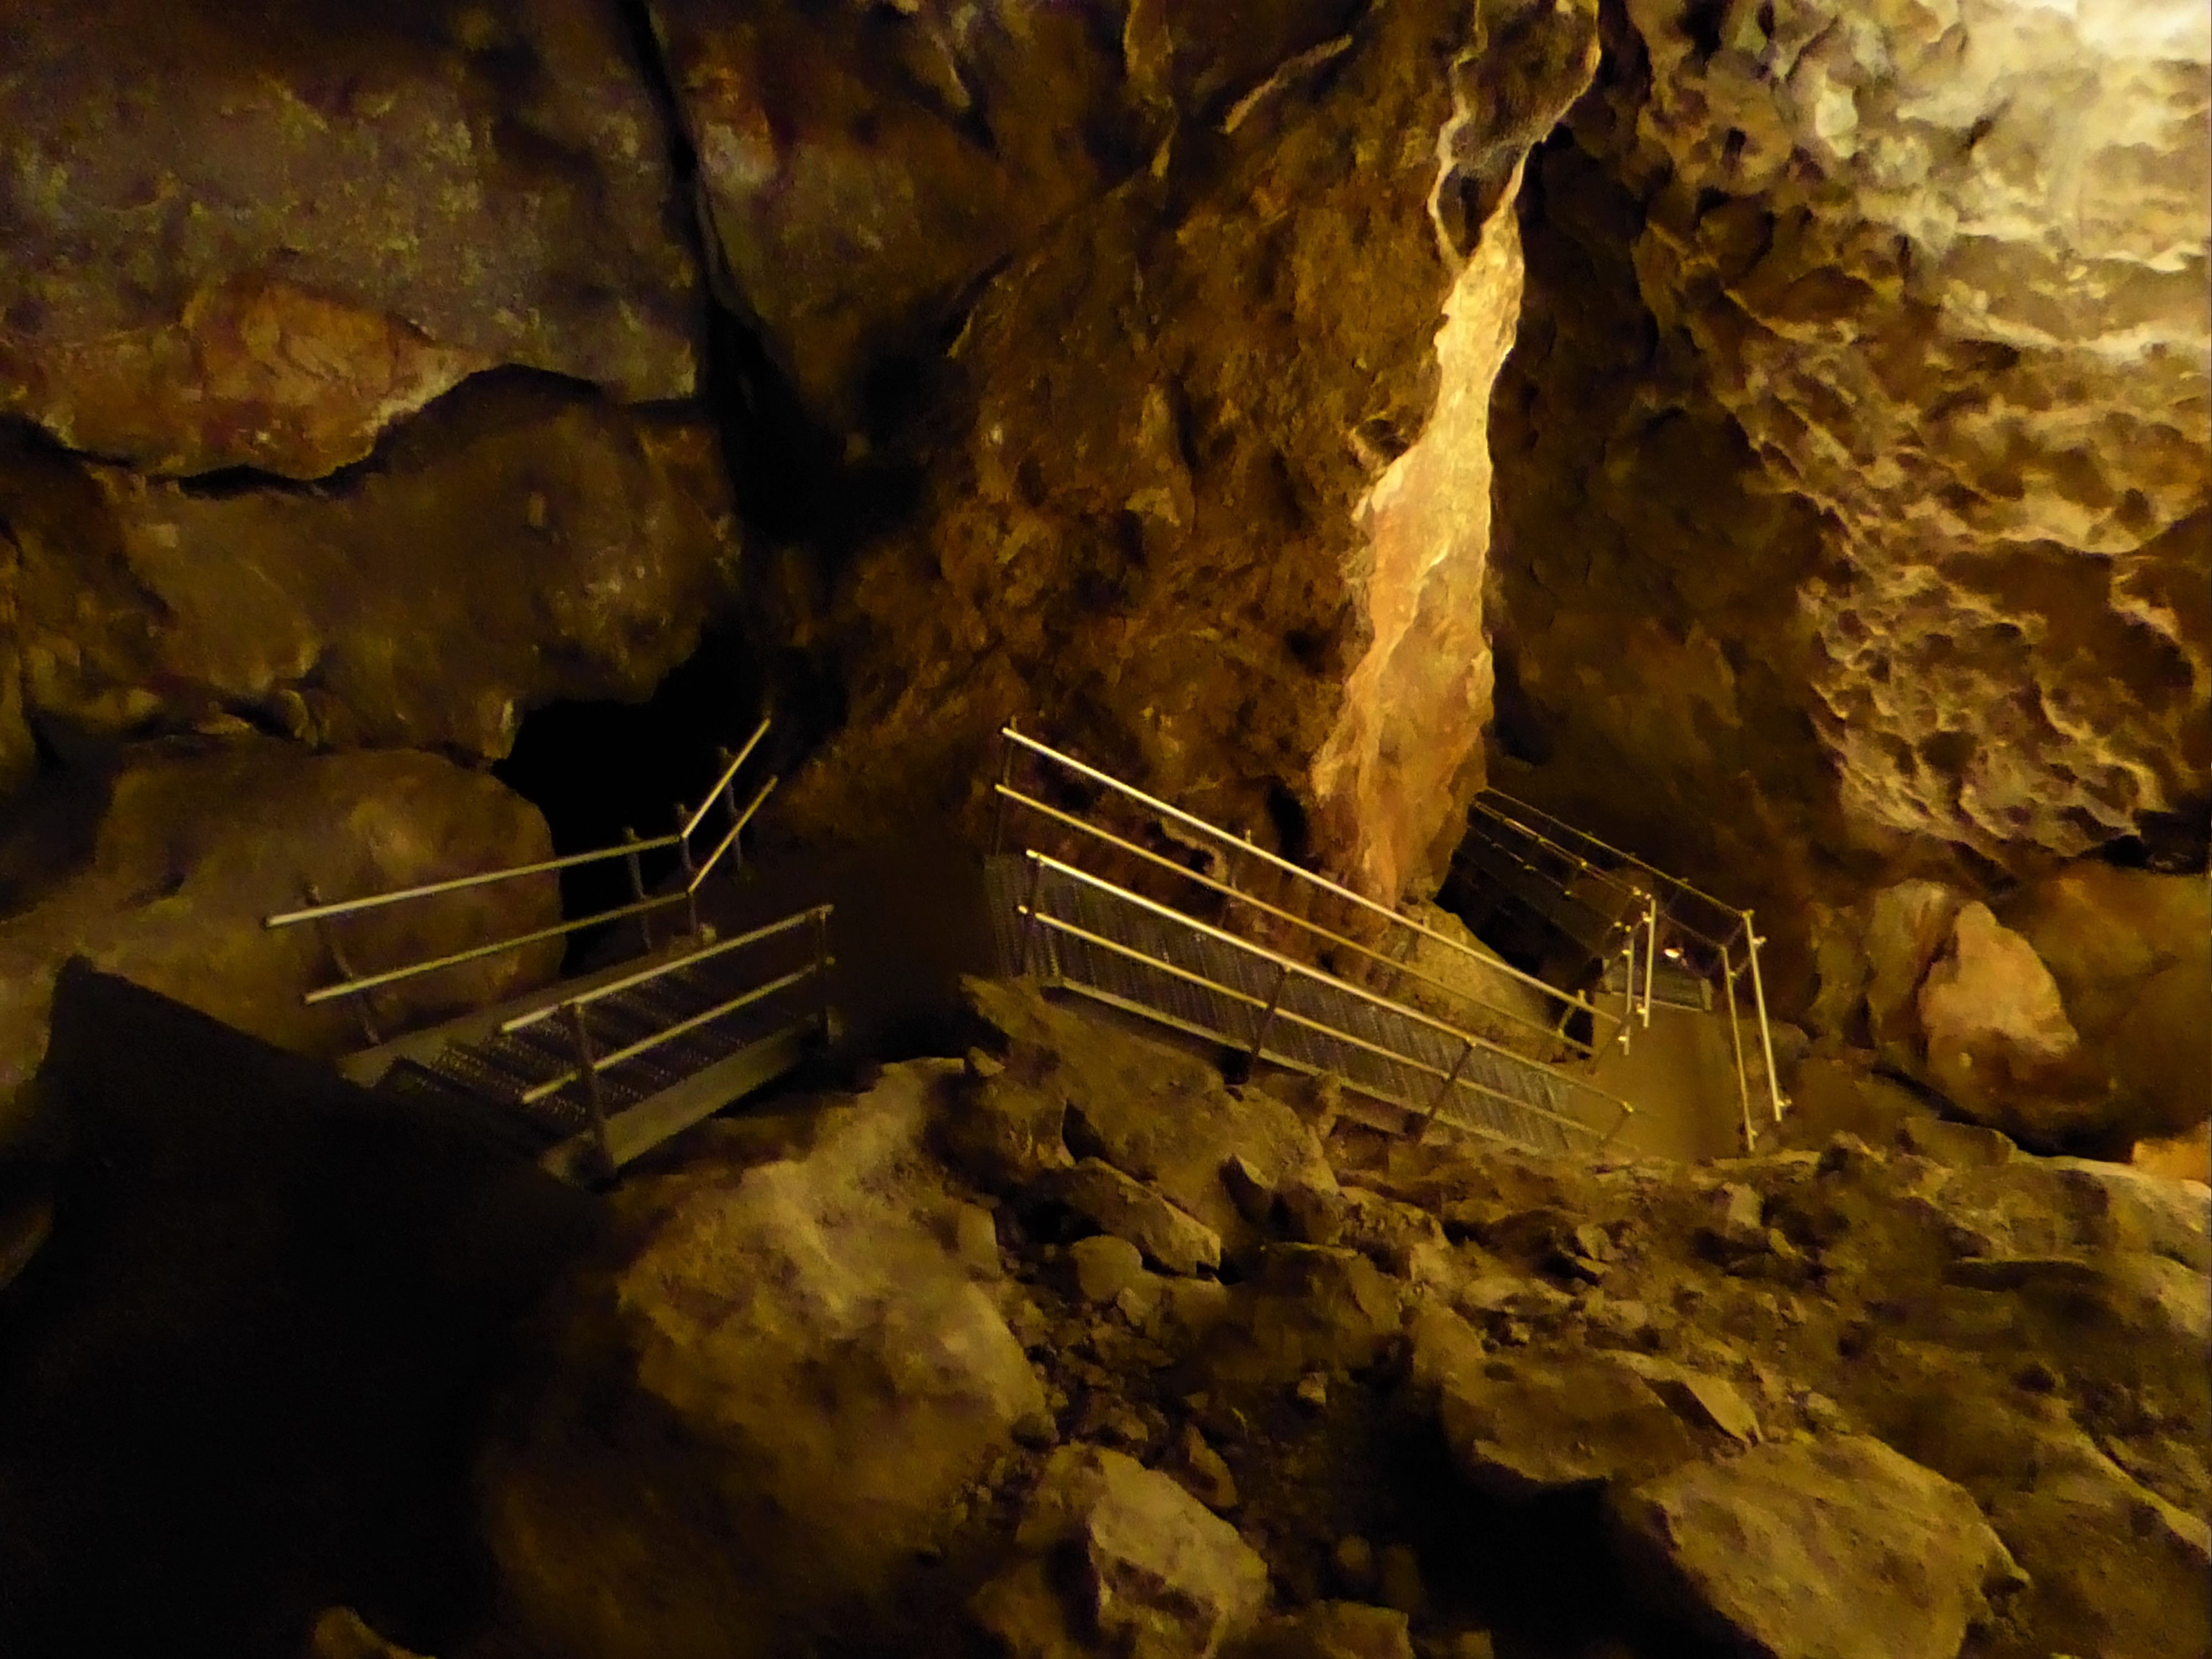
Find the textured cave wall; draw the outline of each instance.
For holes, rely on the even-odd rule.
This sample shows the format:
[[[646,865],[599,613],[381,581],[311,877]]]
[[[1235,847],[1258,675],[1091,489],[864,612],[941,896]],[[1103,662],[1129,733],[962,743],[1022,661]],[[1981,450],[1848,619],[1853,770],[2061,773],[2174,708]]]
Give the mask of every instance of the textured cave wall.
[[[308,478],[364,456],[384,428],[478,368],[513,362],[592,381],[627,401],[688,397],[695,387],[701,299],[660,112],[617,7],[602,0],[489,0],[489,3],[211,4],[206,0],[30,0],[12,9],[0,106],[12,149],[0,189],[0,410],[23,414],[66,444],[154,471],[193,473],[239,465]]]
[[[916,513],[858,554],[827,623],[850,669],[848,727],[785,805],[806,823],[890,823],[918,808],[957,812],[979,799],[994,727],[1015,717],[1193,809],[1315,854],[1336,869],[1392,887],[1432,846],[1454,811],[1443,793],[1396,795],[1386,757],[1425,738],[1429,776],[1467,791],[1477,773],[1482,700],[1480,623],[1446,601],[1479,591],[1483,537],[1392,510],[1381,483],[1439,414],[1438,331],[1462,273],[1473,268],[1489,291],[1455,307],[1471,359],[1492,374],[1518,258],[1483,238],[1525,152],[1585,83],[1595,60],[1593,15],[1552,4],[1467,9],[1432,3],[1379,9],[1239,97],[1207,126],[1185,124],[1143,173],[1074,216],[984,289],[935,387],[934,434],[913,459],[924,485]],[[1427,611],[1419,625],[1462,653],[1443,675],[1411,669],[1403,617]],[[1357,672],[1369,706],[1352,706],[1346,681]]]
[[[2207,361],[2206,26],[2201,8],[2100,9],[2081,16],[2000,5],[1607,5],[1601,82],[1532,167],[1522,217],[1529,270],[1522,328],[1492,411],[1498,492],[1492,620],[1500,660],[1493,777],[1743,902],[1779,911],[1796,969],[1822,908],[1901,873],[1938,874],[1973,888],[2137,835],[2178,867],[2201,858],[2212,785]]]

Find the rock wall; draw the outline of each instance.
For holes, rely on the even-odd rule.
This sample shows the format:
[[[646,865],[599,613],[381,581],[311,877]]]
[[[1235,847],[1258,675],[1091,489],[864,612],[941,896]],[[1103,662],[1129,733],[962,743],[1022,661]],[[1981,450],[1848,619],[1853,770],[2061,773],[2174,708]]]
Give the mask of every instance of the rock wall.
[[[1204,127],[1187,123],[1147,170],[1069,220],[986,287],[949,358],[913,519],[859,555],[830,621],[850,671],[848,731],[790,806],[814,821],[966,806],[976,798],[993,727],[1017,716],[1191,808],[1294,845],[1306,832],[1324,862],[1386,884],[1401,882],[1454,816],[1447,791],[1472,789],[1481,705],[1479,626],[1446,611],[1479,586],[1480,525],[1423,524],[1412,504],[1358,520],[1362,506],[1438,413],[1437,331],[1471,252],[1480,270],[1461,325],[1473,333],[1458,431],[1474,430],[1516,261],[1482,236],[1522,156],[1591,72],[1591,15],[1570,6],[1465,9],[1430,4],[1381,9],[1280,70]],[[1455,653],[1440,668],[1413,665],[1407,629]],[[1399,793],[1388,763],[1426,745],[1419,778]],[[1346,686],[1373,649],[1358,692]]]
[[[1,844],[0,929],[0,1141],[20,1128],[19,1098],[45,1050],[48,1012],[58,969],[74,953],[283,1047],[330,1054],[364,1045],[350,1011],[340,1006],[302,1006],[301,994],[337,976],[313,927],[264,931],[264,916],[299,907],[309,882],[327,897],[398,887],[550,858],[551,843],[542,816],[495,781],[427,754],[358,752],[310,757],[273,738],[241,741],[177,739],[137,746],[70,823],[28,814]],[[424,909],[386,911],[333,925],[355,969],[368,973],[547,925],[559,915],[558,892],[550,877],[471,890]],[[374,1013],[393,1030],[516,994],[558,971],[556,942],[488,959],[376,995]]]
[[[1697,6],[1655,1],[1608,11],[1607,85],[1576,113],[1577,149],[1551,153],[1525,213],[1534,276],[1528,324],[1500,397],[1500,521],[1513,701],[1528,699],[1521,749],[1568,755],[1559,798],[1596,796],[1614,818],[1659,775],[1674,795],[1661,817],[1786,848],[1793,823],[1827,855],[1900,854],[1896,832],[1951,842],[2015,866],[2179,822],[2199,858],[2212,784],[2212,616],[2203,602],[2212,558],[2204,224],[2212,194],[2201,139],[2212,43],[2199,8],[2175,5],[2074,14],[1984,4]],[[1610,791],[1590,763],[1589,738],[1623,762]],[[1601,428],[1578,445],[1559,429],[1595,407]]]
[[[514,362],[589,380],[629,401],[684,398],[695,390],[702,306],[661,114],[616,7],[599,0],[494,0],[491,4],[313,8],[34,1],[14,14],[9,62],[0,71],[0,120],[20,145],[1,190],[0,411],[23,415],[68,445],[156,472],[192,474],[240,466],[305,479],[364,457],[385,428],[477,370]]]

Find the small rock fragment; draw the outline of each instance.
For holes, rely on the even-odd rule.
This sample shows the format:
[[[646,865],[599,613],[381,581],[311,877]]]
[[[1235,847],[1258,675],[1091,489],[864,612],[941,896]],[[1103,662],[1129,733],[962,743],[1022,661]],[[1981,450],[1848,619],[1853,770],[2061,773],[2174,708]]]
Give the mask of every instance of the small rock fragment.
[[[1349,1595],[1364,1596],[1371,1594],[1377,1585],[1377,1565],[1376,1553],[1369,1540],[1355,1534],[1341,1538],[1333,1550],[1332,1559],[1340,1583]]]
[[[1183,1486],[1210,1509],[1218,1512],[1237,1508],[1240,1498],[1232,1473],[1224,1461],[1206,1441],[1195,1425],[1187,1425],[1176,1448],[1172,1470]]]
[[[1080,1240],[1068,1247],[1067,1255],[1077,1291],[1085,1301],[1095,1304],[1110,1303],[1140,1279],[1145,1273],[1140,1249],[1128,1240],[1109,1234]]]
[[[1324,1410],[1328,1403],[1328,1384],[1325,1374],[1316,1372],[1303,1376],[1296,1386],[1295,1394],[1300,1403],[1315,1411]]]

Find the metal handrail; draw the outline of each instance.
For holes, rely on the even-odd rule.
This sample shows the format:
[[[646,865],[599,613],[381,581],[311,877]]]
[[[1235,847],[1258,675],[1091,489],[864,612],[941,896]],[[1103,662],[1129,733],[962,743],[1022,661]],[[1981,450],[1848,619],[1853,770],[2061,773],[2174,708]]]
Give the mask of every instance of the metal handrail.
[[[1195,884],[1260,911],[1486,1010],[1590,1054],[1603,1046],[1599,1042],[1584,1043],[1522,1015],[1486,1001],[1370,946],[1358,942],[1130,842],[1000,783],[994,792],[1007,799],[1149,862]],[[1555,988],[1503,962],[1474,957],[1571,1009],[1589,1012],[1597,1020],[1611,1018],[1580,996]]]
[[[1513,822],[1506,814],[1486,806],[1486,799],[1501,802],[1517,811],[1528,813],[1600,850],[1619,858],[1659,882],[1731,916],[1741,917],[1747,913],[1676,877],[1661,870],[1632,854],[1607,843],[1534,805],[1492,788],[1486,788],[1474,802],[1475,806],[1504,822]],[[1700,930],[1686,928],[1716,947],[1725,942],[1704,934]],[[1516,825],[1549,845],[1559,845],[1525,825]],[[1559,850],[1575,857],[1572,850],[1561,847]]]
[[[633,886],[639,895],[633,902],[431,959],[369,975],[356,975],[340,961],[341,981],[305,993],[303,1001],[307,1006],[352,996],[600,925],[644,917],[671,904],[684,903],[696,927],[696,895],[781,780],[771,776],[741,814],[729,799],[734,821],[704,863],[690,869],[684,887],[676,891],[648,897],[643,894],[637,860],[641,854],[676,848],[688,854],[690,842],[716,801],[726,798],[738,772],[771,726],[764,717],[695,809],[682,817],[681,827],[672,834],[580,854],[330,903],[320,903],[264,918],[264,927],[270,930],[310,921],[320,924],[338,917],[404,902],[617,859],[629,860]]]
[[[275,929],[306,921],[326,920],[404,902],[583,866],[673,848],[689,839],[770,726],[770,720],[763,718],[740,751],[678,831],[665,836],[528,864],[281,913],[264,918],[264,928]],[[764,789],[747,813],[757,808],[768,792]]]
[[[719,941],[505,1021],[497,1029],[501,1035],[512,1035],[553,1017],[562,1006],[585,1006],[702,962],[781,934],[830,915],[834,907],[823,903],[732,939]]]
[[[324,921],[404,902],[435,896],[671,848],[682,839],[674,834],[663,836],[439,882],[270,915],[263,920],[264,928],[272,930],[306,921]]]
[[[471,947],[420,963],[355,977],[303,994],[302,1003],[311,1006],[347,996],[360,994],[413,977],[543,942],[606,921],[623,920],[682,902],[685,895],[676,893],[654,897],[592,915],[568,921],[518,936]]]
[[[1291,861],[1239,839],[1224,830],[1006,726],[1001,729],[1002,738],[1221,842],[1238,853],[1259,860],[1311,886],[1325,890],[1386,920],[1395,927],[1417,933],[1488,968],[1491,960],[1468,950],[1461,943],[1409,919],[1390,907],[1327,879]]]
[[[797,984],[834,964],[834,958],[818,955],[814,963],[669,1026],[661,1030],[605,1054],[588,1054],[578,1066],[525,1091],[518,1098],[525,1105],[537,1104],[577,1080],[636,1058],[667,1042]],[[574,1007],[580,1014],[580,1005],[573,1001],[556,1006],[564,1012]]]
[[[719,861],[736,842],[741,833],[769,795],[779,784],[781,777],[772,776],[764,783],[744,811],[734,822],[711,854],[693,873],[686,887],[686,895],[696,894]],[[727,781],[717,789],[727,787]]]
[[[1462,1075],[1469,1048],[1463,1048],[1456,1066],[1449,1071],[1279,1006],[1279,1000],[1269,1002],[1133,947],[1103,937],[1063,919],[1018,908],[1041,925],[1262,1010],[1267,1018],[1286,1020],[1429,1076],[1443,1079],[1449,1088],[1470,1088],[1584,1135],[1600,1135],[1595,1127]],[[1252,1047],[1252,1058],[1264,1058],[1265,1030]],[[1291,969],[1318,979],[1307,969]],[[1625,1111],[1632,1109],[1626,1102],[1616,1102]]]
[[[693,811],[678,833],[678,839],[687,840],[699,827],[714,802],[733,781],[736,775],[769,728],[772,720],[764,716],[735,757],[731,760],[716,782],[702,797],[700,805]]]
[[[1514,1064],[1542,1072],[1571,1088],[1595,1095],[1632,1114],[1632,1106],[1574,1074],[1457,1028],[1417,1010],[1201,921],[1032,848],[1026,854],[1034,867],[1048,870],[1138,906],[1150,913],[1292,973],[1296,973],[1483,1050],[1502,1055]],[[1356,1043],[1361,1041],[1349,1034],[1324,1029]],[[1419,1065],[1411,1056],[1395,1056]],[[1034,907],[1023,906],[1025,914]]]

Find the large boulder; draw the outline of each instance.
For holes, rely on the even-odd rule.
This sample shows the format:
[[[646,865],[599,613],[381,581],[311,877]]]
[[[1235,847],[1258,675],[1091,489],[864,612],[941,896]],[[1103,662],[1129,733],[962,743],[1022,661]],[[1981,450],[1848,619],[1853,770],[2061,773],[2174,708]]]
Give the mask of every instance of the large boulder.
[[[1869,911],[1864,949],[1869,969],[1866,993],[1869,1031],[1878,1052],[1891,1064],[1917,1071],[1924,1052],[1918,1018],[1918,991],[1929,970],[1951,937],[1964,898],[1944,884],[1917,879],[1886,888],[1876,895]]]
[[[303,993],[341,976],[313,927],[265,930],[264,917],[301,907],[308,884],[332,900],[543,860],[552,855],[550,833],[538,811],[495,781],[426,753],[374,751],[319,756],[261,738],[234,743],[179,739],[137,747],[108,783],[88,845],[68,850],[60,876],[26,895],[21,908],[0,920],[0,1123],[43,1054],[55,973],[72,952],[279,1045],[327,1054],[363,1045],[363,1034],[344,1004],[302,1005]],[[356,972],[374,972],[542,928],[559,917],[559,894],[552,878],[538,876],[339,921],[331,932]],[[368,1003],[381,1035],[520,993],[558,972],[560,945],[545,941],[376,993]],[[25,813],[26,837],[40,828],[35,811]]]
[[[1017,1547],[1028,1558],[986,1585],[971,1603],[975,1616],[1014,1659],[1066,1659],[1112,1654],[1131,1659],[1208,1659],[1252,1626],[1265,1602],[1269,1581],[1266,1564],[1235,1532],[1168,1477],[1117,1451],[1073,1444],[1053,1453],[1016,1533]]]
[[[1289,1105],[1265,1090],[1228,1088],[1217,1068],[1192,1054],[1155,1042],[1104,1031],[1096,1021],[1051,1002],[1030,986],[970,980],[969,1005],[1001,1035],[1009,1049],[1004,1064],[951,1109],[947,1133],[965,1152],[965,1168],[1015,1183],[1066,1164],[1072,1150],[1103,1161],[1149,1187],[1214,1235],[1231,1254],[1252,1248],[1264,1231],[1246,1212],[1261,1192],[1268,1201],[1304,1193],[1334,1194],[1338,1183],[1313,1131]],[[1241,1165],[1243,1208],[1227,1173]]]
[[[605,1272],[577,1285],[557,1316],[555,1358],[544,1394],[501,1438],[484,1475],[488,1523],[514,1626],[547,1656],[683,1659],[774,1655],[880,1621],[918,1554],[948,1534],[965,1495],[1012,1448],[1016,1430],[1045,1424],[1042,1388],[986,1285],[997,1268],[957,1255],[958,1212],[924,1145],[941,1064],[918,1062],[887,1069],[870,1093],[829,1109],[788,1139],[735,1128],[681,1172],[636,1183],[621,1199],[630,1245]]]
[[[2066,1120],[2034,1107],[2051,1096],[2077,1089],[2079,1037],[2067,1017],[2055,981],[2027,942],[1997,922],[1986,905],[1972,902],[1959,911],[1948,951],[1929,970],[1917,996],[1918,1018],[1925,1037],[1927,1075],[1949,1099],[1975,1120],[2049,1140],[2064,1134]]]
[[[696,646],[702,627],[727,599],[737,545],[716,434],[696,415],[641,414],[549,382],[507,380],[464,388],[399,429],[375,468],[307,493],[283,486],[202,491],[100,463],[75,463],[30,447],[0,447],[0,510],[19,551],[15,571],[0,570],[12,600],[23,717],[116,736],[245,718],[315,746],[404,745],[495,759],[506,756],[528,710],[556,700],[641,700]]]
[[[1773,1659],[1954,1659],[1969,1630],[1989,1613],[1988,1591],[2019,1585],[2021,1574],[1967,1492],[1872,1439],[1849,1437],[1761,1446],[1724,1463],[1694,1463],[1613,1494],[1608,1507],[1617,1544],[1654,1593],[1717,1641]]]
[[[597,384],[626,401],[685,398],[694,390],[702,308],[697,275],[685,241],[665,124],[617,8],[592,0],[504,0],[404,9],[149,4],[147,0],[33,0],[11,15],[9,61],[0,75],[0,120],[16,148],[0,256],[0,411],[25,415],[67,445],[160,472],[202,473],[238,466],[308,479],[366,456],[385,427],[480,368],[520,363]]]

